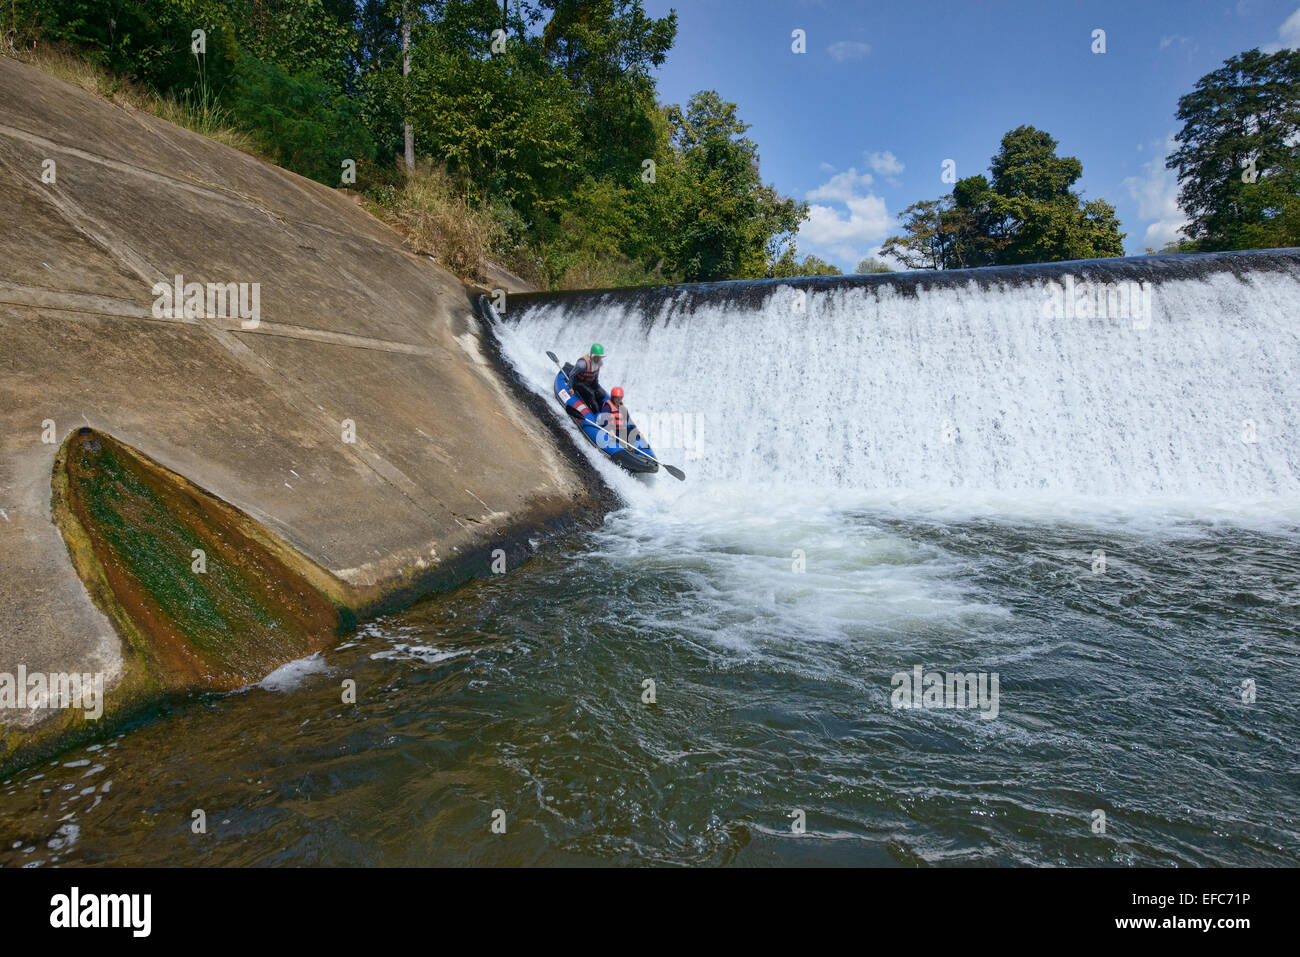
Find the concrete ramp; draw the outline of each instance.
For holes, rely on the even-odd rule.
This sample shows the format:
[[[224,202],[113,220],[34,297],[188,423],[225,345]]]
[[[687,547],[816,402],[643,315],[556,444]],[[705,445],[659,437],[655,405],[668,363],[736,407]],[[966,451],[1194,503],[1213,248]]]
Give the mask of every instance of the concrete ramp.
[[[350,197],[132,109],[117,106],[11,59],[0,57],[0,508],[0,670],[104,672],[110,689],[122,666],[121,641],[78,577],[51,514],[51,468],[64,437],[84,426],[112,436],[246,513],[339,580],[361,613],[404,602],[488,569],[491,550],[597,509],[599,492],[549,429],[538,421],[491,361],[462,283],[434,263],[404,250],[399,236],[359,208]],[[174,287],[177,278],[221,290],[258,289],[256,322],[234,310],[160,316],[158,284]],[[0,709],[0,731],[31,728],[52,716],[38,710]]]

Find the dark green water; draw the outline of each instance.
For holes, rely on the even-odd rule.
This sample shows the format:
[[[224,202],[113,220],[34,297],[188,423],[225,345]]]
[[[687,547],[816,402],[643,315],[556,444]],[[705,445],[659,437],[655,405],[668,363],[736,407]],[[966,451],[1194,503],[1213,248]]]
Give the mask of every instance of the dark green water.
[[[351,865],[705,864],[1290,865],[1300,864],[1300,755],[1295,714],[1300,677],[1300,532],[1158,519],[1076,522],[947,518],[837,502],[784,502],[757,509],[741,495],[719,493],[701,505],[647,504],[611,516],[603,530],[571,538],[510,573],[369,626],[341,647],[242,692],[197,700],[14,776],[0,787],[0,864]],[[999,673],[999,713],[891,707],[891,676],[914,667]],[[206,812],[207,834],[191,833],[193,810]],[[357,703],[341,702],[342,682],[356,680]],[[654,679],[657,703],[643,704],[643,680]],[[1105,548],[1106,570],[1094,575],[1092,553]],[[1105,834],[1093,833],[1093,811],[1106,812]],[[1242,702],[1245,679],[1255,681],[1256,702]],[[791,832],[796,809],[806,817],[806,834]],[[505,834],[491,830],[495,810],[504,811]],[[794,570],[793,550],[805,552],[806,571]]]

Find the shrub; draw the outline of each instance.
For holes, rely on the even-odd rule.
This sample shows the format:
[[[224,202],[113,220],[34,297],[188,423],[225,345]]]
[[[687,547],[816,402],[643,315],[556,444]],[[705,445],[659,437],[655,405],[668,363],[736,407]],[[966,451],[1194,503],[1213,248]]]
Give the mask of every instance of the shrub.
[[[385,208],[389,218],[416,251],[430,255],[454,273],[465,278],[482,279],[483,263],[489,251],[500,242],[502,226],[488,208],[471,203],[462,187],[448,173],[444,167],[421,161],[387,203],[382,187],[372,194]]]
[[[255,133],[278,164],[330,186],[339,186],[343,160],[352,159],[360,166],[374,159],[374,144],[360,117],[356,103],[341,93],[336,93],[326,81],[311,72],[292,75],[278,65],[266,63],[245,52],[240,54],[232,116],[239,126]]]

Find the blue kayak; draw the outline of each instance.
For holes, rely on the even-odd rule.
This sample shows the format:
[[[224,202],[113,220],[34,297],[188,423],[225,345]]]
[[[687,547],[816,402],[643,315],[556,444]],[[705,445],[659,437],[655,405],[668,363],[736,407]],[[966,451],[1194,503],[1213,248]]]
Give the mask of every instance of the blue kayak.
[[[602,429],[596,415],[570,387],[568,378],[572,369],[572,363],[566,363],[556,377],[554,384],[555,393],[574,422],[589,441],[613,462],[627,471],[635,473],[652,473],[658,470],[659,464],[653,457],[653,450],[641,436],[629,418],[627,425],[627,443],[620,443],[612,432]]]

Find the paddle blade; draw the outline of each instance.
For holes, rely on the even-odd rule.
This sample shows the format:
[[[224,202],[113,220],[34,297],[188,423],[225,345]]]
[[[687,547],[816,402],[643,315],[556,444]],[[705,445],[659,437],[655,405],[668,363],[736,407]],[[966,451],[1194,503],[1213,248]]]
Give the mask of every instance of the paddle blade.
[[[553,352],[547,351],[546,354],[557,366],[561,364],[560,363],[557,357]]]
[[[676,467],[665,464],[664,463],[663,466],[668,473],[677,479],[683,481],[685,480],[684,472]]]

